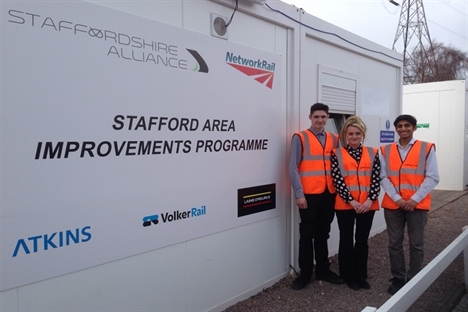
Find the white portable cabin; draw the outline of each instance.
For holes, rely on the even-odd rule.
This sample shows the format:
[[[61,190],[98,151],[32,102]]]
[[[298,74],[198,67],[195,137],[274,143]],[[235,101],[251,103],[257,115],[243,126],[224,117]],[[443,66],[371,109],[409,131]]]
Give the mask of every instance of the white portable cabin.
[[[403,113],[414,115],[417,120],[418,128],[414,135],[416,139],[432,142],[436,144],[436,155],[438,162],[440,181],[435,189],[458,191],[465,190],[468,186],[468,91],[465,79],[464,80],[448,81],[407,85],[403,86]]]
[[[1,261],[0,306],[1,311],[48,310],[88,310],[219,311],[262,290],[289,274],[291,264],[297,268],[298,216],[288,177],[288,158],[291,135],[310,126],[309,109],[315,101],[329,104],[332,115],[327,129],[336,132],[347,115],[358,114],[368,126],[365,144],[376,147],[395,138],[388,124],[401,112],[402,90],[402,57],[395,52],[332,25],[281,1],[237,1],[233,0],[111,1],[62,1],[41,2],[1,2],[1,189]],[[329,242],[330,256],[338,250],[338,228],[334,222]],[[385,226],[381,211],[375,217],[372,234],[382,231]]]

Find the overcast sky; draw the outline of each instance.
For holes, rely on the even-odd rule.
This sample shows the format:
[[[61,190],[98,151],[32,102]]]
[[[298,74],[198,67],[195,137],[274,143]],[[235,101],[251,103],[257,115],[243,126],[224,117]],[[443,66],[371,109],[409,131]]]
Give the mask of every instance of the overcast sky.
[[[393,0],[401,5],[396,7],[387,0],[282,0],[282,1],[303,9],[308,13],[388,48],[392,48],[400,17],[402,0]],[[423,4],[431,40],[444,43],[444,45],[451,45],[463,51],[468,53],[468,0],[424,0]],[[399,41],[400,45],[396,45],[397,51],[402,52],[402,37]]]

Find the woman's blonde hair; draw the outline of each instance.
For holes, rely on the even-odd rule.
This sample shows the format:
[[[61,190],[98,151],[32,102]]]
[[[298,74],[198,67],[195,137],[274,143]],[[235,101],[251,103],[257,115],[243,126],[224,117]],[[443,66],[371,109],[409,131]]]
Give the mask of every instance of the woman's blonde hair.
[[[352,126],[358,128],[363,134],[363,141],[365,138],[367,128],[365,124],[361,119],[360,117],[356,116],[351,116],[346,119],[345,123],[344,123],[340,133],[340,138],[341,142],[344,147],[347,145],[346,136],[346,132],[348,128],[348,127]]]

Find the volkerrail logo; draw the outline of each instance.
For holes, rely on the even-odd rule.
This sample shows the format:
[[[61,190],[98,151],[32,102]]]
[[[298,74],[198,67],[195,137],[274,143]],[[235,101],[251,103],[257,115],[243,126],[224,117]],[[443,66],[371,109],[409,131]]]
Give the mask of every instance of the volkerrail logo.
[[[201,207],[193,207],[189,209],[182,211],[178,210],[171,212],[167,212],[159,214],[151,215],[143,217],[142,222],[143,220],[143,227],[147,227],[153,225],[151,224],[157,225],[159,222],[159,217],[161,217],[163,223],[169,223],[186,219],[190,219],[192,218],[206,215],[207,212],[206,205],[202,205]]]
[[[276,64],[273,62],[268,62],[264,60],[258,59],[256,60],[245,58],[240,55],[235,55],[230,52],[226,52],[226,63],[236,69],[249,76],[253,76],[255,80],[259,82],[272,90],[275,67]]]

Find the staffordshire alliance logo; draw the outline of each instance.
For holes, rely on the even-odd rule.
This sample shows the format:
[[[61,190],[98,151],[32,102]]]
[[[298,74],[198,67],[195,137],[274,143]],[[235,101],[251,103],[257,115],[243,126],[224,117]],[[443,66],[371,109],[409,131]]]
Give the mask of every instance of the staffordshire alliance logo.
[[[203,73],[208,73],[209,71],[208,66],[205,61],[197,51],[190,49],[187,48],[186,50],[192,55],[197,62],[197,66],[192,70],[195,71]]]
[[[153,225],[151,224],[157,225],[159,222],[159,218],[160,216],[163,223],[168,223],[182,220],[201,216],[206,215],[206,206],[202,205],[200,208],[194,207],[188,210],[182,211],[177,210],[171,213],[167,212],[163,213],[159,215],[152,215],[143,217],[142,222],[143,220],[143,227],[147,227]]]
[[[274,74],[276,64],[273,62],[268,62],[260,59],[254,60],[242,57],[241,55],[235,55],[230,52],[226,52],[226,63],[236,69],[240,71],[248,76],[253,76],[255,80],[269,88],[272,89],[273,84]]]

